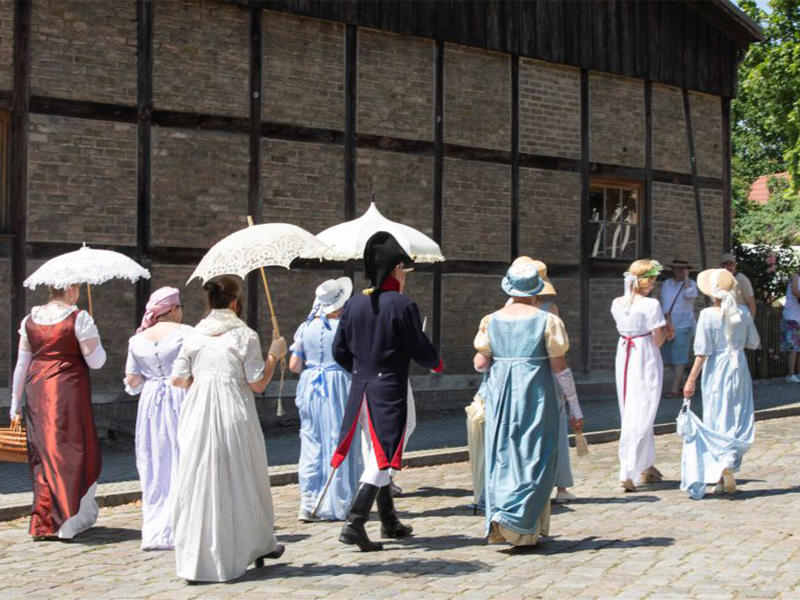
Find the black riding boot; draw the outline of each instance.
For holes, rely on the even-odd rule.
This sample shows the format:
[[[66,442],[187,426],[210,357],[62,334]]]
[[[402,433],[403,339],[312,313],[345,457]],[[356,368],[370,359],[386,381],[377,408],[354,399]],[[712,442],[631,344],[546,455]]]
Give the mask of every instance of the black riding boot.
[[[377,496],[377,506],[379,515],[381,522],[381,536],[384,538],[401,538],[409,536],[413,530],[412,526],[403,525],[397,517],[392,496],[391,487],[388,485],[379,489]]]
[[[382,544],[373,542],[368,538],[364,525],[368,521],[371,509],[379,490],[376,486],[365,483],[361,483],[352,501],[345,524],[339,537],[340,542],[351,545],[357,545],[361,551],[367,552],[383,550]]]

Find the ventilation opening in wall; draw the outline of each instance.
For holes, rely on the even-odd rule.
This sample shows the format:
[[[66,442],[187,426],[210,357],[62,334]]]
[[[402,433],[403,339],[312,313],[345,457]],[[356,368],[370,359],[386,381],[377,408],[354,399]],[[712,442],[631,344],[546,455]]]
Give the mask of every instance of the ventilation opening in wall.
[[[0,233],[10,233],[9,212],[9,158],[10,126],[11,116],[10,112],[4,111],[0,111]]]
[[[610,180],[592,178],[590,186],[590,199],[589,232],[591,242],[589,250],[591,259],[597,261],[631,261],[639,258],[642,250],[642,231],[641,222],[643,195],[643,186],[638,181]]]

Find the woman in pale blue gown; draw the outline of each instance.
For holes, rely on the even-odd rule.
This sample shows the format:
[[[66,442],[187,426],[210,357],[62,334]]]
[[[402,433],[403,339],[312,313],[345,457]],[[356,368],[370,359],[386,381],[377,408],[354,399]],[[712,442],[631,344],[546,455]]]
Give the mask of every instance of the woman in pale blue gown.
[[[700,499],[705,493],[707,484],[715,484],[715,493],[733,493],[736,489],[734,473],[739,470],[743,456],[754,440],[754,411],[752,381],[747,365],[744,348],[755,349],[760,345],[760,339],[751,316],[746,306],[737,306],[734,295],[736,283],[732,275],[724,269],[710,269],[699,274],[697,284],[701,291],[714,300],[714,305],[700,312],[694,344],[695,362],[684,389],[684,395],[687,401],[679,419],[679,432],[684,439],[681,489],[687,491],[691,498]],[[702,369],[703,418],[702,422],[689,410],[688,401],[694,394],[696,381]]]
[[[331,459],[336,448],[340,428],[350,388],[351,375],[336,363],[330,350],[339,324],[338,314],[352,293],[352,282],[348,277],[337,279],[325,281],[317,288],[315,304],[306,321],[300,325],[295,335],[290,364],[291,370],[301,375],[296,394],[296,403],[301,421],[300,435],[301,445],[298,474],[301,497],[298,520],[305,522],[317,519],[332,520],[344,520],[363,468],[359,445],[361,436],[353,436],[354,448],[338,469],[316,515],[312,514],[331,472]]]
[[[550,498],[555,482],[558,463],[559,419],[554,374],[570,400],[576,400],[574,381],[565,359],[569,344],[563,323],[559,316],[534,306],[534,298],[545,287],[534,264],[514,264],[503,279],[503,289],[514,299],[511,304],[483,319],[475,342],[476,354],[474,362],[476,370],[489,373],[484,389],[486,408],[485,441],[485,503],[488,543],[509,543],[515,546],[531,546],[536,544],[540,535],[549,535]]]

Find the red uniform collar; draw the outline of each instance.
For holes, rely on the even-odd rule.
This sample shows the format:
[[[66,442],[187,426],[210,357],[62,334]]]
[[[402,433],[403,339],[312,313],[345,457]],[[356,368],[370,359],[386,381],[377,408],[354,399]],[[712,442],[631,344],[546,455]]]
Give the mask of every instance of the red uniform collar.
[[[381,285],[379,289],[382,291],[393,291],[400,292],[400,284],[393,276],[389,275],[384,281]]]

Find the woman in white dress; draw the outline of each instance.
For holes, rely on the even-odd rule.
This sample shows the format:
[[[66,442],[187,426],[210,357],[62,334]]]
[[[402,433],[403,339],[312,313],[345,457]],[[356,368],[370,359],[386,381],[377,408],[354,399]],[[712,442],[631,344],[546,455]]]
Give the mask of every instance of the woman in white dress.
[[[226,581],[240,577],[251,563],[263,566],[263,558],[279,558],[284,552],[274,536],[274,517],[265,444],[252,393],[262,393],[273,376],[276,365],[288,350],[282,337],[273,340],[267,359],[263,359],[258,335],[241,320],[241,287],[236,279],[224,275],[205,284],[210,312],[185,339],[181,352],[173,365],[172,384],[190,389],[182,405],[178,428],[179,462],[173,523],[178,576],[190,581]]]
[[[636,491],[636,483],[650,483],[660,481],[662,476],[655,466],[655,444],[653,427],[662,390],[663,378],[663,363],[659,349],[668,336],[665,318],[658,300],[648,297],[662,268],[657,261],[644,259],[633,262],[625,276],[625,295],[614,300],[611,309],[620,336],[616,358],[616,383],[621,419],[621,430],[619,448],[620,469],[619,480],[625,491]]]

